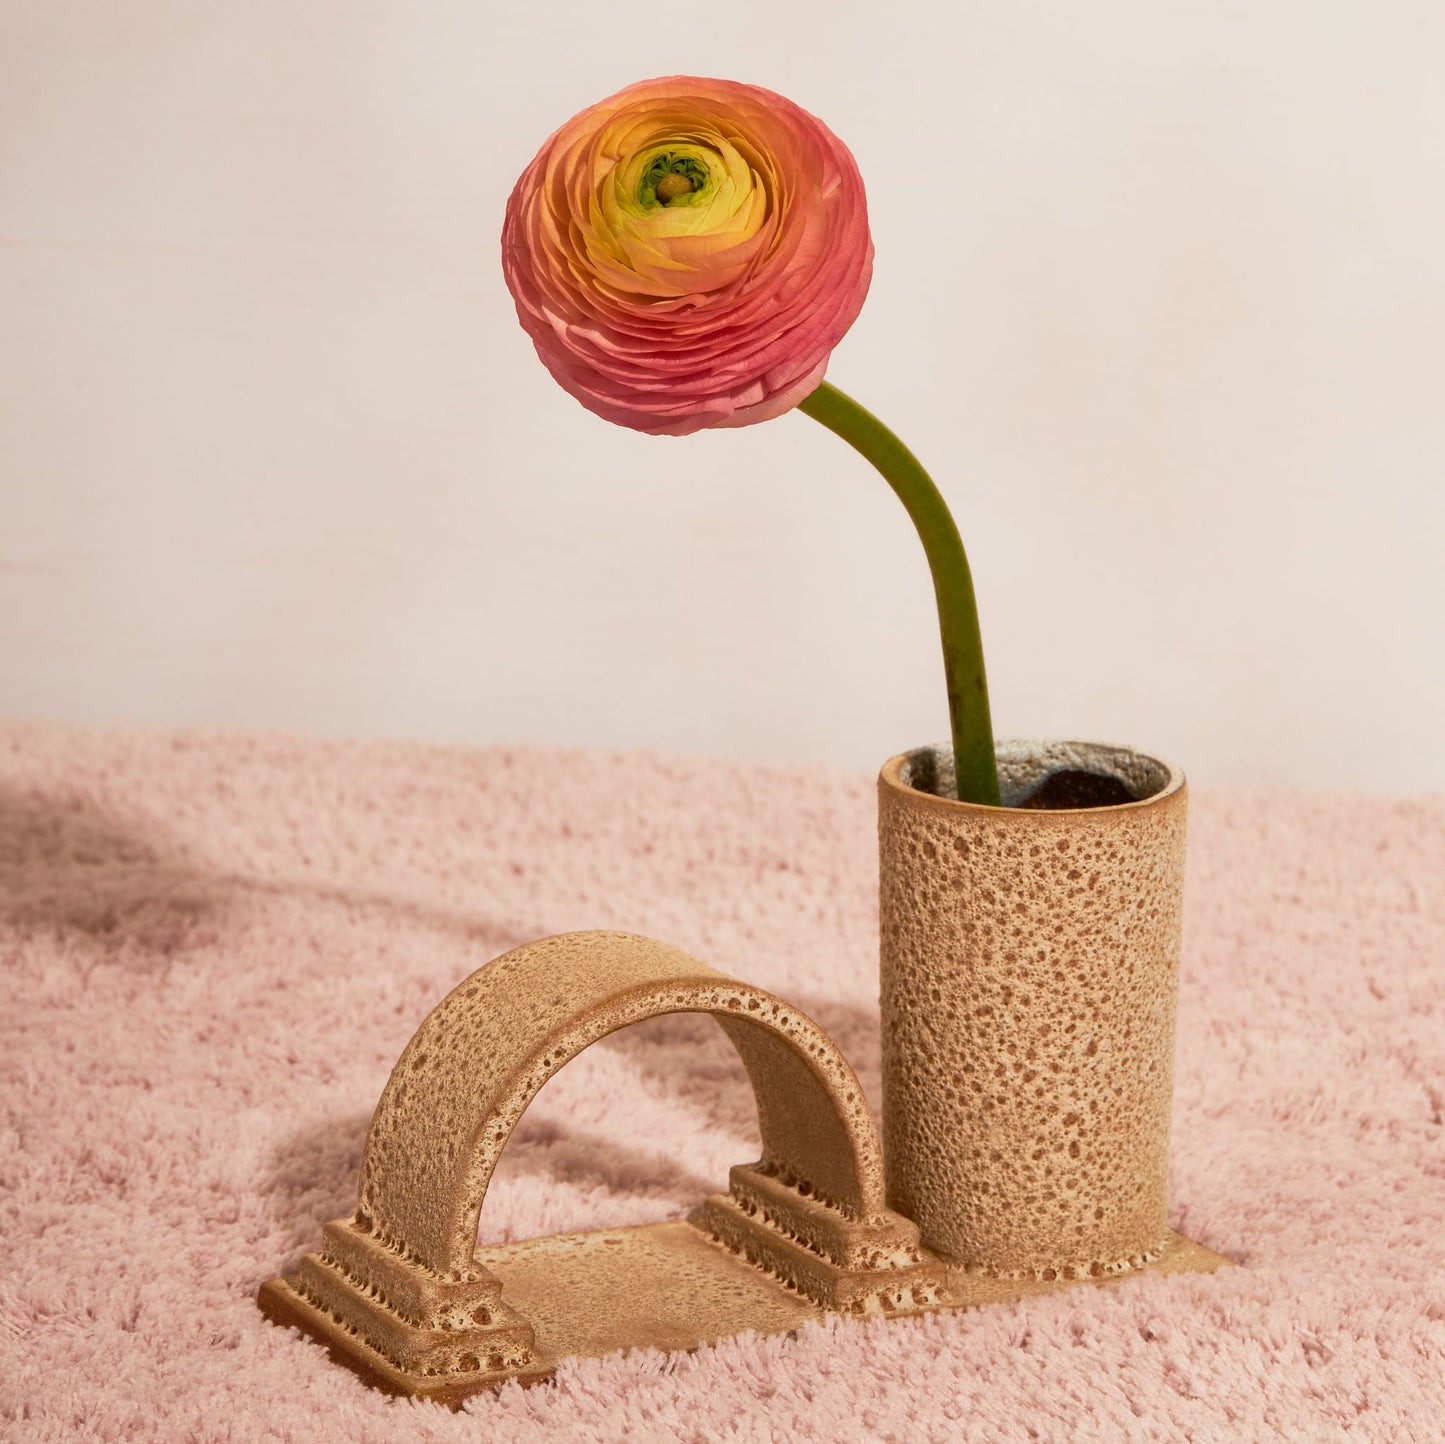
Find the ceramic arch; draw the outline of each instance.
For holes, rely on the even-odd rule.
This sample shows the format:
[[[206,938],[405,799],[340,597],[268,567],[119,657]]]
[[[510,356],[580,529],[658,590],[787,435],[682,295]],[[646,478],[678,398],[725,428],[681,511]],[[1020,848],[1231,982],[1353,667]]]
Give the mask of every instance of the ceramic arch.
[[[739,1054],[754,1088],[762,1145],[760,1161],[731,1169],[729,1193],[708,1198],[690,1222],[718,1248],[819,1309],[860,1314],[908,1311],[937,1305],[945,1268],[919,1248],[918,1227],[886,1207],[881,1147],[865,1097],[849,1064],[823,1029],[779,997],[738,981],[661,942],[623,933],[586,932],[548,938],[508,953],[470,975],[430,1013],[396,1062],[367,1134],[356,1215],[323,1225],[323,1250],[304,1257],[296,1274],[264,1285],[260,1302],[273,1316],[305,1327],[373,1381],[406,1392],[456,1397],[505,1378],[543,1374],[533,1323],[503,1298],[503,1281],[477,1259],[477,1225],[492,1171],[523,1111],[548,1079],[591,1044],[622,1027],[671,1012],[713,1015]]]

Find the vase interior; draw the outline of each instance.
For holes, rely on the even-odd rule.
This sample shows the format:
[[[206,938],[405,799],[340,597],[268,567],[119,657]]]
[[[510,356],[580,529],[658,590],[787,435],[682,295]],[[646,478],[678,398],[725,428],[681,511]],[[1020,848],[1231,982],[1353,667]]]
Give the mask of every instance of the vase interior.
[[[1050,809],[1068,810],[1143,802],[1162,795],[1175,782],[1177,774],[1168,764],[1127,746],[1071,741],[1008,740],[996,743],[1001,805],[1006,808],[1040,807],[1035,798],[1053,782],[1058,800],[1042,804]],[[898,776],[905,785],[934,796],[953,799],[957,794],[952,748],[947,743],[915,749],[907,753]]]

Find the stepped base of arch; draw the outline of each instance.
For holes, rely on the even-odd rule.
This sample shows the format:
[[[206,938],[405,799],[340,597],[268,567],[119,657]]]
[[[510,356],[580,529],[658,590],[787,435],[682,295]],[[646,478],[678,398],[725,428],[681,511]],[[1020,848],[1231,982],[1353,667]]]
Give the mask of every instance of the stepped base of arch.
[[[470,1395],[513,1379],[525,1385],[546,1380],[567,1357],[598,1357],[635,1347],[690,1352],[746,1331],[782,1335],[838,1313],[824,1307],[707,1233],[706,1204],[697,1222],[678,1221],[528,1240],[478,1248],[477,1265],[500,1284],[509,1304],[531,1325],[533,1337],[527,1362],[455,1376],[425,1375],[398,1367],[307,1296],[307,1284],[298,1274],[268,1281],[257,1296],[261,1308],[274,1322],[299,1328],[374,1387],[457,1406]],[[900,1308],[893,1298],[881,1297],[870,1317],[984,1306],[1068,1288],[1106,1287],[1138,1273],[1210,1272],[1230,1261],[1179,1234],[1171,1233],[1158,1260],[1142,1269],[1105,1279],[1042,1281],[987,1277],[948,1265],[924,1251],[925,1276],[935,1286]]]

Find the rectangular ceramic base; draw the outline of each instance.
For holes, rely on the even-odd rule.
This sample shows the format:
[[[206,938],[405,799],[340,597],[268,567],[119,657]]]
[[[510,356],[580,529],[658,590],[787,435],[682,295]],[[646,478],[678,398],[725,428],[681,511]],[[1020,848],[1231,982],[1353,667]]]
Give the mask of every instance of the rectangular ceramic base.
[[[723,1248],[686,1220],[536,1239],[479,1248],[477,1259],[501,1281],[506,1302],[535,1326],[533,1362],[525,1373],[474,1377],[465,1384],[439,1380],[434,1387],[401,1374],[358,1338],[343,1331],[280,1278],[264,1284],[257,1299],[263,1311],[276,1322],[295,1327],[327,1346],[332,1356],[375,1387],[455,1405],[469,1395],[517,1377],[524,1385],[548,1378],[564,1358],[601,1356],[635,1347],[688,1352],[742,1332],[785,1333],[828,1316],[821,1308]],[[969,1308],[1080,1286],[1106,1286],[1133,1273],[1102,1280],[1013,1280],[988,1278],[950,1268],[938,1307]],[[1228,1259],[1172,1232],[1161,1259],[1147,1268],[1158,1273],[1207,1272],[1228,1264]]]

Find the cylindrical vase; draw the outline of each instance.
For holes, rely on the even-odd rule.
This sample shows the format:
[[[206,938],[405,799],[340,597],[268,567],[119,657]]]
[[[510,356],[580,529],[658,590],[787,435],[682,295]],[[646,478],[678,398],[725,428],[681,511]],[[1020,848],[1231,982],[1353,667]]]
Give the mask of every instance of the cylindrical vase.
[[[967,804],[953,798],[952,759],[947,747],[917,749],[888,761],[879,780],[881,989],[884,1139],[890,1206],[919,1223],[924,1244],[967,1268],[1002,1277],[1096,1277],[1141,1266],[1159,1256],[1167,1237],[1166,1190],[1185,840],[1186,788],[1179,769],[1129,748],[1077,743],[1005,742],[997,746],[1003,806]],[[1096,778],[1122,800],[1104,805],[1054,805],[1030,798],[1051,778],[1061,785],[1041,794],[1078,801]]]

